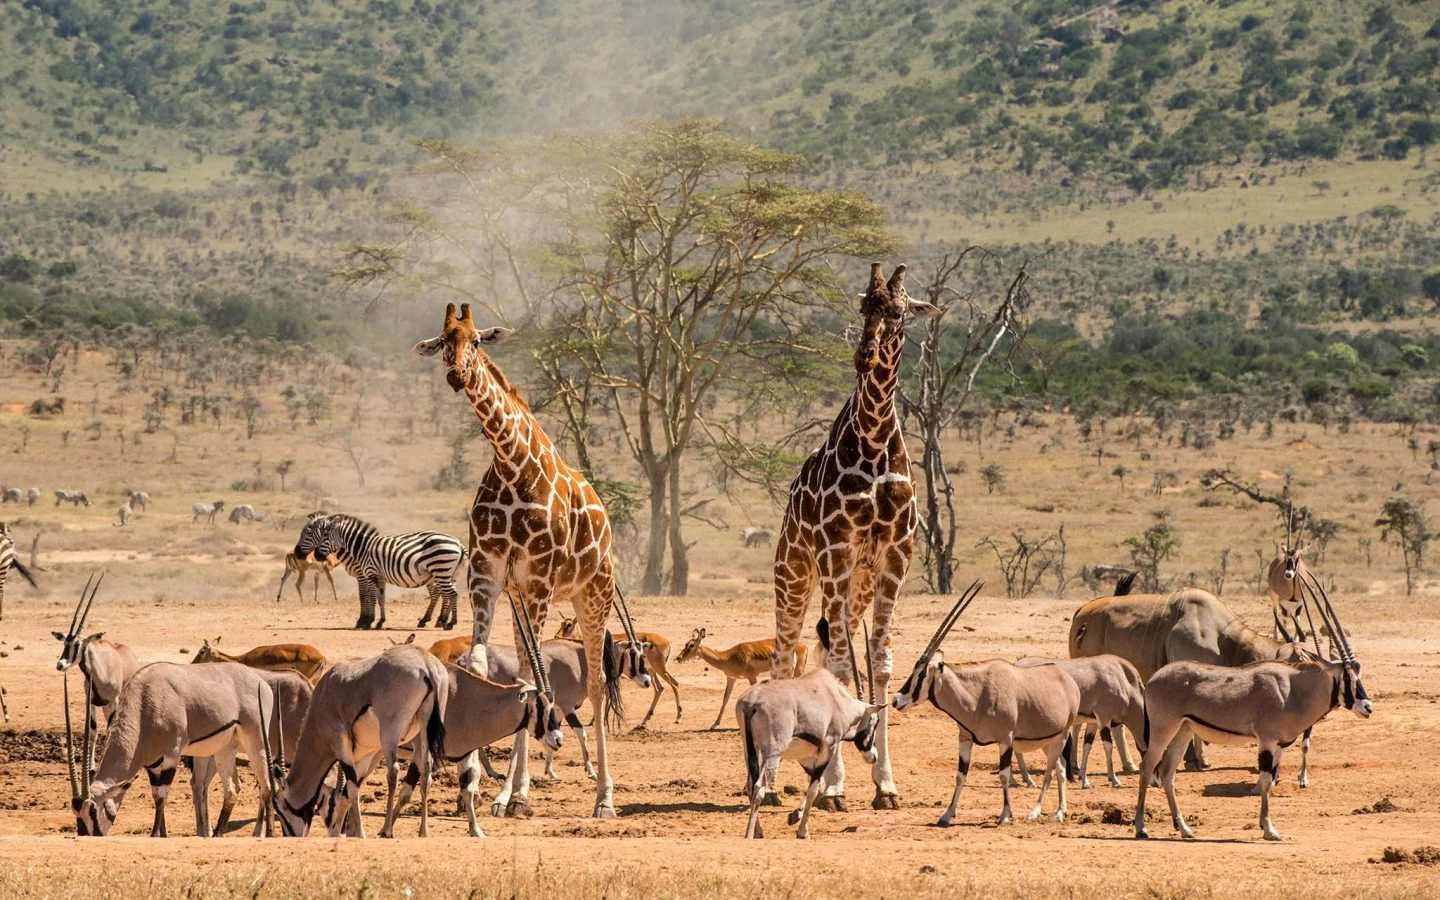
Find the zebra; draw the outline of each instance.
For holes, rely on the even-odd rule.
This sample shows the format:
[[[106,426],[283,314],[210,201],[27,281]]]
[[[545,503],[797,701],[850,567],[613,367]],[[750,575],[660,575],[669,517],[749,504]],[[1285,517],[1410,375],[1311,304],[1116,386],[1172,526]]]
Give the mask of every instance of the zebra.
[[[444,602],[436,625],[447,630],[456,626],[458,597],[454,582],[455,571],[466,553],[463,544],[452,536],[434,532],[414,532],[382,537],[374,526],[350,515],[313,513],[306,521],[294,550],[296,557],[312,557],[317,563],[324,563],[332,554],[346,565],[347,572],[357,579],[362,610],[354,628],[382,628],[385,621],[385,585],[390,584],[407,588],[426,587],[430,604],[416,627],[425,628],[441,598]],[[374,620],[378,604],[379,620]]]
[[[3,619],[3,607],[5,582],[9,572],[12,568],[19,572],[32,587],[38,587],[30,571],[18,560],[14,541],[11,535],[7,524],[0,522],[0,619]]]
[[[126,503],[117,509],[118,523],[113,527],[126,527],[131,516],[134,515],[134,509],[132,508],[131,501],[127,499]]]
[[[257,514],[252,505],[248,504],[240,504],[233,508],[230,513],[228,519],[231,524],[238,524],[243,520],[254,522],[264,520],[263,514]]]
[[[211,503],[196,503],[192,505],[192,524],[196,523],[203,517],[212,525],[215,519],[216,514],[222,511],[225,505],[223,500],[218,500]]]
[[[131,491],[127,502],[134,511],[146,511],[150,502],[150,496],[146,491]]]
[[[27,505],[33,507],[41,496],[41,490],[37,487],[30,487],[26,494]]]
[[[18,488],[12,488],[6,487],[3,492],[3,497],[0,497],[0,502],[7,503],[20,503],[22,499],[22,491]]]
[[[77,507],[83,504],[87,509],[91,504],[87,495],[82,491],[62,490],[58,489],[54,491],[56,499],[55,505],[58,507],[64,502],[70,502],[73,506]]]

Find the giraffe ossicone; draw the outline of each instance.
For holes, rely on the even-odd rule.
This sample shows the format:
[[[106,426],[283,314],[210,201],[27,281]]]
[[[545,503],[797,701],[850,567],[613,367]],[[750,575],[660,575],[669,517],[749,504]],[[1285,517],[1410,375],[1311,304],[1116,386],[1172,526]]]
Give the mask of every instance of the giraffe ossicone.
[[[906,266],[898,265],[887,280],[879,262],[872,263],[867,290],[858,297],[863,326],[854,357],[856,388],[837,416],[824,443],[808,457],[793,482],[776,549],[774,580],[776,603],[776,647],[771,677],[789,677],[812,595],[818,585],[822,600],[822,613],[835,640],[824,664],[843,684],[851,682],[851,639],[865,613],[873,608],[873,626],[866,649],[878,697],[886,697],[893,666],[890,639],[896,601],[908,571],[918,519],[909,460],[894,399],[908,316],[938,316],[944,311],[930,303],[910,298],[904,287]],[[872,774],[877,789],[872,807],[893,810],[899,806],[888,749],[888,712],[881,711]],[[827,772],[819,808],[844,809],[843,761],[839,757]]]
[[[469,305],[448,304],[441,334],[416,344],[413,351],[422,356],[442,355],[449,386],[466,395],[494,451],[493,462],[482,478],[470,511],[468,586],[474,619],[470,655],[461,661],[482,675],[487,671],[486,648],[492,630],[496,601],[502,591],[509,591],[540,631],[552,606],[570,600],[579,623],[589,671],[588,696],[602,722],[606,699],[603,648],[607,620],[615,595],[611,526],[603,503],[585,475],[567,464],[517,391],[483,349],[512,334],[504,327],[477,328]],[[523,731],[518,736],[506,780],[491,809],[492,815],[527,815],[529,782],[527,740]],[[597,729],[595,817],[607,818],[615,816],[605,728]],[[632,647],[634,669],[646,672],[642,648]],[[523,645],[519,623],[514,623],[516,648]],[[527,660],[521,657],[521,675],[532,678]]]

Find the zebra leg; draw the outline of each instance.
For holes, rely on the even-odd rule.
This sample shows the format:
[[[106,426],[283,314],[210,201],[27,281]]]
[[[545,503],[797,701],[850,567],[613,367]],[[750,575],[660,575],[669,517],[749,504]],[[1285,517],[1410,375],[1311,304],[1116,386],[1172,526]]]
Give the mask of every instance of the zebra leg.
[[[438,588],[434,579],[426,583],[426,587],[429,600],[428,605],[424,613],[417,623],[417,628],[425,628],[429,622],[440,598]],[[441,620],[437,623],[443,627],[443,611],[442,609]]]
[[[443,601],[439,620],[437,624],[444,630],[452,630],[458,623],[458,593],[453,579],[447,576],[439,580],[439,590]]]
[[[377,579],[375,586],[375,596],[379,611],[379,619],[373,626],[377,630],[383,629],[386,617],[385,594],[386,582],[382,579]]]
[[[370,629],[375,617],[375,591],[373,579],[366,577],[358,581],[359,596],[361,608],[360,616],[354,627],[358,630]]]

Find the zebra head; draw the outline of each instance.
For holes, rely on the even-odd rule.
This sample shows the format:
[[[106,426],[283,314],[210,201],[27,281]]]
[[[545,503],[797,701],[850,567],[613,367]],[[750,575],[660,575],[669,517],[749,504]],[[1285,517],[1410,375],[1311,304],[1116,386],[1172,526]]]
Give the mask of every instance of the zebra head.
[[[418,342],[412,350],[418,356],[431,356],[440,351],[446,368],[446,379],[454,391],[460,391],[468,385],[475,384],[481,368],[489,364],[481,345],[496,343],[513,333],[511,329],[499,326],[482,329],[476,329],[469,304],[462,304],[460,314],[457,318],[455,304],[447,304],[443,329],[437,337]]]
[[[329,527],[332,517],[319,513],[311,513],[303,527],[293,553],[297,559],[313,559],[318,562],[324,562],[332,551],[331,532]]]

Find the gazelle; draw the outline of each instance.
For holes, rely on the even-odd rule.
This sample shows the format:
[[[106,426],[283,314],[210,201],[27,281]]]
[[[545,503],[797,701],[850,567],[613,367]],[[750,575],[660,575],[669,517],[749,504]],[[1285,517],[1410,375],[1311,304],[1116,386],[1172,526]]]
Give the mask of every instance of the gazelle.
[[[452,638],[445,638],[437,640],[429,646],[428,651],[442,662],[448,665],[456,663],[471,650],[472,638],[469,634]]]
[[[1026,657],[1016,661],[1017,667],[1028,668],[1044,665],[1056,665],[1072,677],[1080,691],[1079,717],[1074,740],[1080,741],[1080,728],[1088,724],[1084,734],[1084,751],[1078,763],[1078,778],[1083,788],[1089,789],[1088,760],[1098,730],[1105,747],[1108,780],[1111,787],[1122,787],[1114,770],[1113,740],[1124,746],[1122,726],[1127,727],[1139,738],[1143,735],[1145,711],[1143,682],[1134,666],[1118,656],[1101,655],[1074,659],[1057,659]],[[1033,786],[1022,752],[1017,754],[1017,762],[1027,785]],[[1075,760],[1071,758],[1066,760],[1067,767],[1074,767]],[[1073,781],[1077,773],[1071,770],[1068,774]]]
[[[841,742],[852,741],[868,763],[877,758],[874,743],[881,707],[875,704],[873,678],[869,678],[869,703],[854,697],[827,668],[822,667],[796,678],[771,680],[752,688],[736,702],[735,715],[746,757],[746,792],[750,802],[745,838],[763,838],[763,832],[759,820],[759,809],[773,794],[780,764],[784,757],[797,760],[810,778],[802,808],[790,816],[790,824],[798,823],[797,838],[809,838],[809,817],[822,784],[822,776],[839,756]],[[818,624],[822,645],[830,640],[827,621],[822,618]],[[849,657],[857,692],[861,683],[853,651]]]
[[[690,639],[676,658],[676,663],[683,663],[698,656],[708,664],[722,673],[727,679],[721,706],[709,730],[713,731],[718,728],[736,682],[745,678],[753,687],[761,676],[771,671],[776,641],[772,638],[743,642],[721,651],[714,651],[702,645],[708,631],[703,627],[694,630]],[[795,651],[794,676],[798,677],[805,672],[807,649],[803,643],[798,643]]]
[[[428,796],[430,760],[439,756],[445,735],[444,716],[449,689],[446,668],[433,656],[414,645],[399,645],[367,659],[340,661],[322,676],[316,687],[296,745],[294,764],[280,784],[275,806],[285,836],[303,836],[308,833],[327,773],[339,763],[343,784],[327,823],[331,836],[338,836],[351,807],[357,805],[362,773],[369,770],[376,754],[383,752],[387,761],[387,813],[381,837],[391,836],[399,808],[395,802],[400,745],[409,742],[423,777],[420,835],[428,835]]]
[[[1293,625],[1296,641],[1305,641],[1305,632],[1298,617],[1303,605],[1301,585],[1310,573],[1303,559],[1307,547],[1301,534],[1308,519],[1308,511],[1298,531],[1291,529],[1290,516],[1286,516],[1287,532],[1285,545],[1277,547],[1277,555],[1269,564],[1267,574],[1267,589],[1274,619],[1274,638],[1289,642],[1289,628],[1285,628],[1285,620]]]
[[[254,668],[272,671],[294,671],[313,684],[317,680],[327,664],[325,656],[311,644],[287,643],[258,646],[239,655],[231,655],[219,650],[218,645],[221,639],[218,635],[214,643],[204,640],[191,663],[218,661],[236,662]]]
[[[1270,819],[1270,792],[1277,779],[1282,752],[1333,710],[1343,705],[1362,718],[1369,718],[1374,709],[1361,680],[1360,667],[1325,589],[1312,577],[1302,583],[1338,644],[1341,658],[1337,661],[1317,659],[1295,662],[1260,662],[1236,669],[1190,662],[1171,663],[1152,676],[1146,688],[1148,742],[1142,766],[1135,822],[1135,837],[1146,838],[1145,807],[1149,778],[1158,766],[1175,827],[1185,839],[1195,837],[1178,807],[1174,785],[1176,770],[1192,733],[1214,742],[1237,744],[1259,743],[1260,830],[1266,840],[1281,840]]]
[[[231,663],[198,666],[161,662],[146,666],[125,684],[107,734],[107,744],[93,781],[87,773],[77,778],[73,757],[73,731],[69,720],[68,677],[65,682],[66,747],[77,835],[107,835],[129,785],[143,767],[148,773],[156,808],[151,836],[166,837],[165,802],[181,757],[217,756],[232,766],[237,744],[254,760],[265,760],[262,722],[272,714],[273,700],[268,685],[254,669]],[[271,789],[255,767],[261,795],[261,814],[257,817],[256,834],[260,836]]]
[[[128,646],[103,640],[104,631],[81,637],[104,573],[97,578],[91,576],[82,592],[66,633],[52,632],[52,636],[63,644],[56,665],[57,671],[66,672],[73,666],[78,666],[85,680],[85,717],[82,754],[86,778],[92,777],[95,769],[94,751],[98,729],[96,709],[105,711],[108,727],[115,714],[115,704],[126,682],[141,668],[137,656]]]
[[[320,577],[323,573],[332,588],[332,599],[338,602],[338,595],[333,576],[333,570],[340,562],[339,557],[331,556],[321,563],[310,556],[302,557],[292,551],[286,553],[284,564],[285,568],[277,590],[276,603],[280,600],[284,585],[293,573],[296,579],[295,586],[298,599],[303,602],[303,581],[307,572],[313,572],[313,601],[318,603],[318,585]]]
[[[644,728],[653,715],[664,691],[664,684],[668,683],[675,697],[676,711],[675,723],[680,724],[682,711],[677,682],[666,667],[669,660],[671,644],[665,637],[652,632],[638,632],[637,636],[644,645],[644,657],[651,676],[654,695],[649,711],[636,728]],[[562,618],[561,624],[555,635],[555,639],[570,640],[580,640],[579,619],[573,618]],[[623,642],[627,640],[623,632],[614,632],[611,637],[617,642]]]
[[[957,778],[949,807],[939,819],[939,826],[949,826],[954,818],[960,794],[967,780],[974,745],[1000,745],[1000,771],[1004,800],[998,824],[1003,825],[1011,820],[1010,781],[1013,752],[1043,749],[1048,760],[1038,798],[1028,818],[1035,821],[1042,813],[1043,799],[1052,777],[1056,777],[1060,801],[1054,821],[1063,821],[1067,813],[1066,782],[1061,755],[1070,756],[1066,745],[1073,745],[1072,730],[1079,714],[1080,692],[1074,680],[1058,666],[1046,664],[1024,669],[1001,659],[956,666],[946,666],[940,648],[943,640],[984,584],[977,580],[962,594],[930,640],[901,689],[891,701],[898,711],[927,700],[955,721],[960,733]]]

